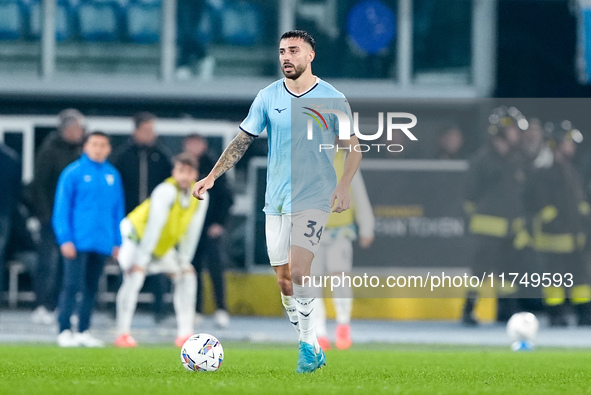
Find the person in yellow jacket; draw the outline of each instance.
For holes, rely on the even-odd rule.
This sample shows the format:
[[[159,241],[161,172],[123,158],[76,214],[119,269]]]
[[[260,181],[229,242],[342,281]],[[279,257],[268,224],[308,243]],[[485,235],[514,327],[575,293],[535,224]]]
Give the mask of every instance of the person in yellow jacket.
[[[352,209],[340,213],[332,212],[329,216],[318,251],[311,267],[311,274],[315,276],[332,275],[346,275],[351,272],[353,263],[353,241],[358,238],[361,248],[367,248],[373,243],[375,219],[365,185],[360,170],[354,177],[351,184]],[[348,349],[351,345],[350,326],[353,298],[351,287],[336,287],[332,293],[337,322],[335,341],[335,346],[340,349]],[[320,347],[324,350],[330,349],[330,342],[327,335],[325,304],[323,298],[317,298],[312,312],[312,316]],[[334,166],[339,181],[344,170],[345,151],[338,151],[334,159]]]
[[[157,186],[149,197],[132,211],[121,223],[122,243],[118,258],[123,274],[123,281],[117,295],[116,308],[118,336],[115,341],[116,347],[135,347],[137,343],[130,334],[132,319],[136,308],[138,296],[147,274],[166,273],[171,277],[174,284],[173,302],[177,321],[177,337],[174,345],[181,347],[187,338],[192,335],[195,316],[196,285],[196,276],[191,262],[197,246],[203,226],[208,204],[208,197],[200,201],[192,198],[191,192],[198,175],[196,160],[189,154],[183,153],[175,157],[172,176]]]
[[[586,240],[589,227],[589,216],[590,210],[581,175],[575,167],[573,160],[578,145],[583,139],[582,133],[573,127],[570,121],[546,122],[545,127],[552,156],[551,160],[538,168],[527,186],[525,196],[526,208],[532,220],[532,244],[539,257],[541,272],[553,281],[543,281],[541,288],[551,326],[568,326],[568,313],[567,298],[574,311],[579,326],[591,326],[591,283],[588,270],[588,253]]]
[[[485,145],[471,158],[469,170],[467,174],[465,211],[468,216],[467,243],[471,257],[472,274],[480,277],[493,272],[497,274],[515,271],[523,260],[522,255],[528,239],[524,231],[523,192],[526,180],[525,163],[520,147],[523,131],[527,129],[529,123],[517,108],[503,106],[494,110],[489,117],[488,139]],[[517,287],[495,288],[497,296],[497,322],[506,322],[519,308],[517,298]],[[479,324],[472,312],[483,288],[469,288],[462,314],[462,323],[471,326]]]

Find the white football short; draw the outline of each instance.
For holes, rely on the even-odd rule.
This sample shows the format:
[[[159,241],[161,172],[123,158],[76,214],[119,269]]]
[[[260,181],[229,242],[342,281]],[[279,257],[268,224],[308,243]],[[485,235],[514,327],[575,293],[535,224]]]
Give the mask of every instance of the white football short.
[[[315,254],[318,249],[324,227],[328,219],[329,213],[319,210],[306,210],[304,211],[290,214],[274,215],[266,215],[266,222],[265,229],[268,255],[272,266],[279,266],[288,263],[289,259],[289,250],[292,245],[298,246],[306,249]]]
[[[341,232],[334,232],[330,230],[326,230],[323,235],[322,243],[315,256],[311,268],[311,274],[315,276],[329,275],[333,274],[350,273],[352,269],[353,257],[353,250],[352,239],[346,236]]]
[[[139,250],[139,242],[135,236],[135,232],[131,223],[128,219],[124,219],[120,225],[122,236],[122,244],[119,251],[117,260],[123,272],[129,270],[136,262]],[[153,256],[146,268],[146,274],[153,274],[164,273],[173,275],[182,273],[184,271],[193,269],[190,263],[182,264],[175,248],[171,248],[166,254],[159,258]]]

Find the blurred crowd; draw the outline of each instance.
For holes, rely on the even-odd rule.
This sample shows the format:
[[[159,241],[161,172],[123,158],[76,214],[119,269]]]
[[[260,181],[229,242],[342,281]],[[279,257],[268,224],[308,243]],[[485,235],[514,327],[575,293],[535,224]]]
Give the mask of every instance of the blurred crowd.
[[[527,118],[515,107],[498,107],[490,116],[486,142],[470,160],[466,192],[465,210],[468,217],[468,246],[471,250],[471,262],[474,273],[518,273],[518,281],[497,289],[498,303],[497,320],[505,322],[516,312],[533,307],[523,297],[532,287],[540,291],[538,301],[543,301],[543,306],[536,307],[546,309],[551,326],[567,326],[573,312],[577,325],[591,326],[590,250],[586,240],[590,229],[589,208],[584,180],[574,161],[577,148],[583,140],[583,134],[568,120],[541,120],[535,117]],[[473,314],[479,291],[475,289],[469,292],[464,308],[462,321],[468,325],[475,325],[477,321]]]
[[[86,204],[104,210],[97,219],[88,217],[86,222],[104,222],[109,215],[105,208],[109,196],[78,191],[66,201],[67,185],[59,178],[72,170],[71,165],[82,160],[80,166],[90,166],[90,175],[105,163],[117,170],[104,176],[110,186],[120,178],[123,199],[120,218],[116,221],[119,235],[119,221],[148,199],[155,188],[169,177],[173,168],[173,157],[169,149],[160,142],[154,128],[155,115],[142,111],[133,117],[135,127],[130,138],[111,153],[109,137],[105,135],[107,144],[97,159],[93,159],[91,139],[98,133],[99,143],[103,134],[97,131],[86,133],[84,115],[75,109],[66,109],[58,114],[58,128],[44,139],[36,154],[34,180],[26,186],[21,186],[21,161],[17,154],[6,145],[0,143],[0,182],[3,189],[0,195],[0,292],[6,289],[7,258],[24,261],[31,273],[32,287],[36,297],[32,319],[34,323],[50,325],[56,322],[58,306],[67,304],[68,310],[73,312],[73,321],[79,321],[85,310],[92,309],[98,282],[104,262],[85,262],[86,271],[71,273],[64,269],[72,267],[70,260],[77,259],[76,251],[64,249],[55,230],[63,228],[56,224],[56,208],[76,210],[79,205]],[[205,218],[198,249],[192,260],[200,287],[196,300],[198,321],[203,313],[203,273],[207,269],[212,281],[216,305],[214,320],[221,327],[228,326],[230,318],[226,309],[224,275],[226,257],[219,245],[224,236],[229,209],[233,202],[233,193],[222,176],[211,191],[212,198]],[[209,172],[215,163],[206,138],[194,132],[183,139],[183,152],[194,159],[201,174]],[[155,321],[160,323],[170,312],[170,306],[164,303],[163,295],[171,289],[170,277],[163,274],[149,275],[143,289],[153,294],[153,310]],[[104,228],[77,237],[100,243],[102,239],[109,239],[109,231]],[[68,304],[75,303],[77,290],[90,298],[75,307]],[[86,285],[73,285],[72,276],[81,278]],[[89,184],[94,181],[88,174],[82,182]],[[60,317],[60,327],[68,326]],[[99,268],[99,273],[92,274],[92,268]],[[86,323],[77,322],[87,328],[89,316]],[[2,297],[0,304],[7,303]],[[92,295],[86,295],[89,288]]]
[[[527,117],[514,107],[499,107],[489,115],[486,142],[474,153],[469,155],[464,148],[464,134],[458,125],[446,124],[435,133],[435,155],[432,159],[469,159],[466,190],[467,247],[470,251],[472,272],[561,274],[571,273],[573,282],[567,287],[552,281],[539,288],[540,296],[533,301],[522,296],[523,284],[498,289],[498,321],[506,321],[514,312],[533,308],[546,310],[552,325],[568,325],[570,317],[575,316],[577,325],[591,325],[590,249],[586,240],[590,227],[587,183],[573,160],[584,135],[568,120],[544,120],[534,117]],[[40,324],[55,323],[60,292],[63,293],[64,252],[60,250],[52,221],[60,176],[66,167],[80,158],[86,138],[84,115],[75,109],[66,109],[58,114],[58,129],[46,137],[36,154],[34,179],[29,185],[21,186],[21,163],[17,154],[4,144],[0,144],[0,186],[0,291],[6,290],[7,258],[26,262],[32,275],[32,287],[36,297],[32,320]],[[154,189],[170,176],[173,168],[172,153],[159,139],[154,129],[155,115],[142,111],[134,116],[135,127],[128,141],[116,147],[108,159],[120,175],[124,199],[123,215],[127,215],[149,198]],[[210,202],[197,250],[192,261],[198,280],[196,302],[197,322],[203,315],[203,271],[207,270],[212,280],[216,309],[214,315],[215,322],[224,328],[229,322],[225,294],[224,272],[227,262],[224,245],[227,223],[233,200],[233,188],[222,176],[212,189]],[[152,310],[156,322],[161,322],[172,310],[162,297],[172,289],[168,275],[155,274],[147,277],[143,290],[153,294]],[[200,175],[208,174],[216,161],[205,138],[197,133],[184,136],[182,151],[196,159]],[[480,296],[476,289],[468,291],[461,321],[469,326],[479,323],[474,311]],[[416,158],[411,150],[404,150],[391,158]]]

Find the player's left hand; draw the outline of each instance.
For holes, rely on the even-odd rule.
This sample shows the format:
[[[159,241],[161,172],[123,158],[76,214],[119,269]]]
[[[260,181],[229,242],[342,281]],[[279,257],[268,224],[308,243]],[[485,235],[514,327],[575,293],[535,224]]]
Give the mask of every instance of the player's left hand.
[[[214,178],[208,175],[208,176],[198,181],[194,186],[192,191],[192,195],[199,200],[203,200],[204,198],[203,196],[205,192],[213,187],[215,181]]]
[[[117,260],[118,255],[120,246],[114,246],[112,250],[111,255],[113,259]]]
[[[365,249],[370,247],[374,240],[374,237],[362,236],[359,239],[359,243],[360,247]]]
[[[350,199],[349,190],[348,186],[342,186],[339,182],[339,184],[333,193],[331,199],[331,207],[333,207],[333,212],[339,213],[344,211],[350,208]]]

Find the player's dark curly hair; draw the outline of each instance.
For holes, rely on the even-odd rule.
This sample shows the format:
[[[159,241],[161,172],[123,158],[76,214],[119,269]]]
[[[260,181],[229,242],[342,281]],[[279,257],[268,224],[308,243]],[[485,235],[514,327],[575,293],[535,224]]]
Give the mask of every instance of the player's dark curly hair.
[[[299,38],[303,40],[307,43],[312,47],[312,50],[315,50],[315,41],[313,37],[307,32],[302,30],[292,30],[287,32],[286,32],[281,36],[280,40],[291,38]]]

